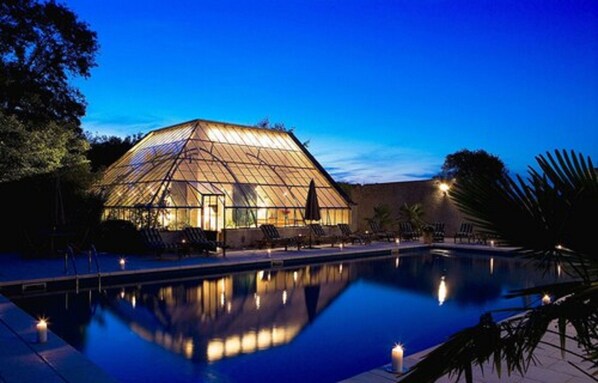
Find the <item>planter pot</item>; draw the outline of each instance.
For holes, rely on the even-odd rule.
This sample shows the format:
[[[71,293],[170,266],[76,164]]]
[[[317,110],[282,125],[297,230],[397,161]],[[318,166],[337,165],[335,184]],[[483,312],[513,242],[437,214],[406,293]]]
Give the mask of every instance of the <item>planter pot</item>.
[[[428,244],[432,244],[433,242],[433,233],[431,232],[423,232],[422,239],[423,243]]]

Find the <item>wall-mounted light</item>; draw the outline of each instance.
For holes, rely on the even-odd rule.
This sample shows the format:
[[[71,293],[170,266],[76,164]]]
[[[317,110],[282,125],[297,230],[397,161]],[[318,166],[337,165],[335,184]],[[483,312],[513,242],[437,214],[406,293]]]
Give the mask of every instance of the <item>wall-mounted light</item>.
[[[444,182],[440,182],[439,185],[439,189],[445,194],[443,195],[447,195],[448,192],[450,188],[450,185],[448,183]]]

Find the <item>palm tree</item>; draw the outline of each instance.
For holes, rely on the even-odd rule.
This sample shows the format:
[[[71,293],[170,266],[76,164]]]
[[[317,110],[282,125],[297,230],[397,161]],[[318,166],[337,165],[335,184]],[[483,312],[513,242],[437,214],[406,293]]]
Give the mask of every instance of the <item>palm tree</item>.
[[[598,255],[596,251],[596,219],[598,215],[598,178],[590,158],[563,150],[536,156],[539,170],[529,167],[527,180],[518,176],[514,179],[508,176],[493,180],[482,177],[460,181],[451,192],[451,197],[461,211],[486,234],[496,236],[504,245],[515,247],[517,256],[525,257],[546,269],[559,265],[571,277],[565,282],[510,292],[510,297],[535,296],[548,291],[554,299],[552,304],[508,309],[514,314],[509,319],[495,322],[490,311],[484,314],[477,325],[456,333],[440,346],[432,351],[406,374],[401,382],[432,382],[444,375],[457,376],[457,380],[464,375],[467,382],[472,382],[472,367],[491,363],[500,377],[503,365],[508,375],[516,371],[523,375],[534,360],[533,353],[537,346],[544,343],[544,335],[551,331],[548,324],[557,323],[560,343],[552,346],[559,348],[563,356],[573,352],[566,347],[575,341],[585,354],[579,356],[591,363],[590,371],[582,370],[590,379],[595,379],[598,372]],[[576,336],[567,335],[566,325],[573,325]]]

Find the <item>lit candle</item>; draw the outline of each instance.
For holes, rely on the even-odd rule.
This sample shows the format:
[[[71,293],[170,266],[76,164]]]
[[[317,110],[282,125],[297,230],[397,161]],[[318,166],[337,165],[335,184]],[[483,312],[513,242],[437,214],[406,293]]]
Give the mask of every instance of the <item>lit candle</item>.
[[[542,297],[542,304],[547,305],[545,304],[549,304],[551,303],[551,299],[550,295],[546,294]]]
[[[399,238],[395,238],[395,244],[398,245],[400,244],[400,239]]]
[[[403,353],[404,351],[402,346],[400,345],[395,345],[395,346],[392,350],[391,358],[392,362],[392,371],[396,373],[402,373],[403,367]]]
[[[43,343],[47,342],[47,321],[44,319],[40,319],[36,325],[38,342]]]
[[[339,245],[339,248],[342,252],[343,248],[343,244],[341,242]]]
[[[271,250],[269,247],[267,250],[267,256],[270,257],[271,255]]]
[[[119,260],[119,264],[122,271],[123,270],[125,269],[126,262],[124,258],[120,258]]]
[[[490,242],[490,246],[493,247],[495,246],[495,244],[494,240],[491,240]]]

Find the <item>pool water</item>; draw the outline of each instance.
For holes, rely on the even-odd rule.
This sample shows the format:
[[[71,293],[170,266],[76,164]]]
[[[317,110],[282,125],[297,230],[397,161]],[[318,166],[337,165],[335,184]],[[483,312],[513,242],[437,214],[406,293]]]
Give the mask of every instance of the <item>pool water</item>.
[[[483,312],[494,309],[537,304],[536,300],[506,299],[502,296],[510,290],[553,282],[557,276],[536,271],[532,265],[506,257],[426,249],[371,259],[249,272],[183,281],[158,282],[91,292],[68,293],[13,299],[15,303],[32,315],[49,317],[49,328],[121,382],[245,382],[269,381],[300,382],[336,382],[390,362],[391,348],[398,342],[404,344],[406,356],[437,344],[459,329],[475,324]]]

